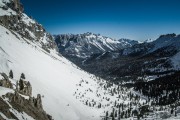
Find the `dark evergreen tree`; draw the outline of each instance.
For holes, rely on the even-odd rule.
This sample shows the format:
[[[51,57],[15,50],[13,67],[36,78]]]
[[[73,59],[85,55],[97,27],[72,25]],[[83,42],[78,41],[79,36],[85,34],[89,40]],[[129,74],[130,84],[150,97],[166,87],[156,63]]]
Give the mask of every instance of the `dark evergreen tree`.
[[[19,81],[19,89],[22,90],[24,89],[23,80],[21,78]]]
[[[114,115],[116,119],[117,115],[117,109],[115,112],[115,115]]]
[[[23,79],[25,79],[25,75],[26,74],[22,73],[20,78]]]
[[[11,69],[9,73],[9,78],[13,79],[13,73]]]
[[[106,112],[106,116],[105,120],[108,120],[108,111]]]

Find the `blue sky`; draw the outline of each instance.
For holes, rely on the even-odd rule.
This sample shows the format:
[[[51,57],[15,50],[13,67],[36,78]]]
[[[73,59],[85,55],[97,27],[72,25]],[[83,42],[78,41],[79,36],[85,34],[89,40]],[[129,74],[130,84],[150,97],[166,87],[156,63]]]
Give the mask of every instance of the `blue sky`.
[[[81,33],[88,32],[99,33],[103,35],[118,39],[119,38],[128,38],[138,40],[145,40],[149,38],[155,39],[162,34],[171,33],[175,33],[180,34],[180,0],[21,0],[25,8],[25,12],[30,16],[31,16],[35,19],[45,27],[47,31],[53,34],[75,33]]]

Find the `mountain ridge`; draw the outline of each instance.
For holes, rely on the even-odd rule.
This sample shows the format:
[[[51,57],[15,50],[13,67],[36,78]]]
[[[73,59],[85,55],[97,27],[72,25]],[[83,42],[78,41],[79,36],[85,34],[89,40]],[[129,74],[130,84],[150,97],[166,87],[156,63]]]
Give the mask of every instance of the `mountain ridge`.
[[[81,34],[69,34],[55,35],[54,38],[58,46],[59,50],[62,54],[70,54],[73,56],[81,57],[83,58],[88,57],[93,54],[97,54],[102,53],[109,51],[117,51],[126,47],[128,47],[138,43],[138,41],[126,39],[120,39],[118,40],[103,36],[99,35],[101,34],[96,34],[88,32],[87,33]]]
[[[102,76],[101,74],[104,74],[108,76],[104,79],[109,79],[110,74],[112,74],[112,78],[110,76],[110,79],[114,79],[113,77],[115,76],[119,76],[119,72],[116,73],[115,71],[122,71],[119,69],[125,69],[123,68],[118,68],[119,65],[122,64],[121,59],[124,61],[123,58],[132,60],[133,61],[139,61],[139,59],[142,63],[147,64],[146,62],[153,62],[148,59],[151,57],[153,61],[160,61],[157,59],[164,59],[163,61],[161,60],[161,64],[165,64],[163,66],[167,66],[166,70],[167,69],[175,70],[180,67],[179,64],[177,67],[177,63],[176,61],[176,67],[173,67],[175,62],[171,59],[176,58],[176,59],[179,57],[172,57],[175,56],[180,50],[180,35],[177,35],[173,33],[171,34],[165,34],[160,36],[155,40],[147,42],[148,41],[146,41],[142,43],[138,43],[131,46],[126,47],[116,51],[109,51],[98,53],[92,54],[85,58],[81,58],[74,56],[70,56],[72,55],[68,53],[64,53],[63,56],[64,56],[70,60],[83,69],[87,70],[88,72]],[[140,67],[139,73],[140,71],[144,71],[145,68]],[[143,66],[138,64],[141,64],[139,63],[134,63],[138,66]],[[129,71],[127,66],[124,71]],[[134,64],[132,63],[128,63],[128,64],[132,65]],[[140,73],[137,74],[140,76]],[[126,63],[128,60],[124,62]],[[134,71],[134,72],[138,72],[138,71]],[[106,65],[108,64],[109,66]]]
[[[0,101],[7,112],[0,108],[0,119],[4,120],[11,119],[11,118],[20,120],[25,119],[32,120],[36,119],[41,120],[47,119],[64,120],[99,120],[103,119],[107,120],[122,119],[169,119],[180,118],[180,109],[179,105],[180,91],[179,87],[180,83],[180,75],[178,70],[179,64],[179,52],[171,46],[166,46],[159,48],[149,54],[148,49],[153,49],[154,45],[150,43],[142,44],[136,44],[131,47],[129,47],[115,51],[109,51],[110,48],[114,48],[111,43],[118,42],[108,38],[107,51],[102,50],[106,48],[103,45],[103,49],[96,45],[98,52],[94,52],[88,55],[88,58],[76,58],[81,64],[84,60],[83,69],[80,68],[76,65],[68,60],[73,57],[66,59],[64,54],[58,53],[57,47],[51,35],[45,31],[42,25],[39,24],[30,18],[24,13],[18,0],[0,0],[0,20],[2,21],[0,25],[0,97]],[[123,51],[124,49],[137,48],[138,50],[133,50],[124,56]],[[177,69],[171,66],[170,62],[171,58],[174,62],[174,65],[177,66]],[[94,43],[95,38],[93,34],[91,41]],[[49,114],[51,115],[44,114],[44,110]],[[89,74],[89,70],[95,74]],[[106,76],[98,77],[103,74],[108,76]],[[178,39],[173,39],[178,43]],[[36,98],[30,96],[38,96]],[[103,43],[101,38],[100,43]],[[38,111],[33,110],[38,108]]]

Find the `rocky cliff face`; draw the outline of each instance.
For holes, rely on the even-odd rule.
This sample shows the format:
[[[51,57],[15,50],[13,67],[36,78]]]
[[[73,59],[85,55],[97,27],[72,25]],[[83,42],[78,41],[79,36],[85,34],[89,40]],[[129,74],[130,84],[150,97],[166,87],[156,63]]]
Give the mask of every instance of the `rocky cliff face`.
[[[32,41],[33,42],[38,42],[40,46],[46,50],[46,51],[51,52],[48,50],[52,49],[56,49],[56,45],[54,41],[52,36],[48,33],[45,30],[42,25],[38,23],[34,20],[29,17],[24,13],[23,12],[23,6],[20,2],[19,0],[3,0],[1,1],[0,2],[0,11],[2,12],[0,15],[0,24],[13,31],[15,31],[21,35],[23,37],[27,39]]]

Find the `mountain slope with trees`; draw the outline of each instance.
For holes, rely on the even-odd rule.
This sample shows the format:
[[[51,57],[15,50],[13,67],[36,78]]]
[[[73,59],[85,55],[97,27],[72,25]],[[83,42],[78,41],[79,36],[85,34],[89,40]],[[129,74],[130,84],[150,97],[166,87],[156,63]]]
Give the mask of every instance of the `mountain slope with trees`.
[[[178,35],[166,35],[161,38],[168,38],[167,42],[163,44],[163,47],[157,46],[160,42],[155,45],[155,42],[149,43],[136,44],[116,51],[116,52],[107,50],[106,52],[102,52],[90,55],[87,59],[81,58],[84,66],[88,69],[91,69],[87,65],[91,66],[93,71],[94,67],[92,64],[98,65],[99,68],[95,70],[97,72],[98,76],[88,73],[71,62],[64,57],[57,51],[57,47],[51,35],[45,31],[43,27],[34,20],[27,16],[23,11],[23,7],[18,0],[0,0],[0,74],[0,119],[16,119],[20,120],[25,119],[31,120],[35,119],[40,120],[52,119],[59,120],[95,120],[136,119],[160,119],[167,118],[169,119],[180,118],[179,98],[179,66]],[[161,80],[165,80],[168,79],[170,84]],[[178,47],[171,47],[171,45],[175,45]],[[159,92],[153,90],[158,88]],[[103,78],[97,77],[102,75]],[[32,96],[38,96],[36,98]]]

